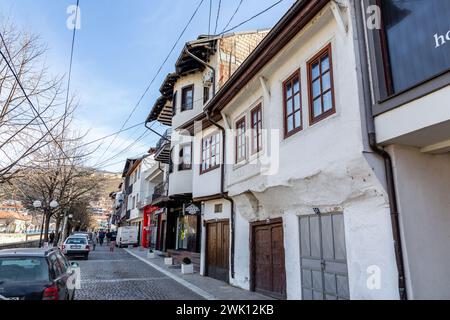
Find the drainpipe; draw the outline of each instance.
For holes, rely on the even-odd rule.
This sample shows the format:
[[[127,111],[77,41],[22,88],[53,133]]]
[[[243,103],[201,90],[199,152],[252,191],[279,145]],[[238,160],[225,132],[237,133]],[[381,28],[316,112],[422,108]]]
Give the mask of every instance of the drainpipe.
[[[225,191],[225,164],[226,156],[225,158],[226,150],[226,131],[224,127],[220,125],[212,119],[209,109],[205,113],[205,114],[209,122],[218,128],[222,133],[222,146],[223,144],[221,167],[221,194],[222,198],[230,202],[231,206],[231,217],[230,221],[231,227],[231,259],[230,263],[231,273],[231,278],[234,279],[235,275],[235,265],[234,261],[235,253],[235,236],[234,238],[235,230],[235,205],[234,200],[230,197],[228,195]]]
[[[213,75],[212,86],[212,93],[213,97],[215,96],[216,92],[216,72],[215,68],[210,65],[193,54],[189,51],[189,47],[185,47],[184,51],[191,57],[198,62],[202,64],[211,70]]]
[[[408,300],[406,285],[406,280],[400,227],[398,206],[396,192],[394,176],[394,172],[391,155],[378,145],[376,139],[376,133],[374,119],[372,111],[372,97],[370,87],[370,82],[368,62],[368,57],[366,49],[365,36],[365,24],[360,1],[355,1],[355,9],[357,20],[357,36],[359,47],[360,60],[362,75],[362,81],[366,119],[366,124],[367,128],[369,145],[372,151],[383,158],[387,183],[387,189],[390,205],[390,213],[391,219],[395,253],[398,272],[398,281],[400,300]]]
[[[230,266],[231,272],[231,278],[234,279],[235,277],[235,264],[234,260],[235,254],[235,236],[234,238],[235,230],[235,205],[234,201],[225,191],[225,171],[226,137],[226,132],[225,128],[213,120],[208,109],[207,111],[206,109],[205,114],[209,122],[218,128],[222,133],[222,146],[223,144],[221,167],[221,191],[220,193],[222,198],[230,202],[231,206],[231,215],[230,222],[231,226],[230,230],[231,242],[230,246],[231,256]],[[214,97],[216,93],[216,71],[214,67],[213,67],[190,52],[186,46],[185,52],[195,60],[202,64],[211,70],[213,75],[213,85],[212,83],[213,97]]]

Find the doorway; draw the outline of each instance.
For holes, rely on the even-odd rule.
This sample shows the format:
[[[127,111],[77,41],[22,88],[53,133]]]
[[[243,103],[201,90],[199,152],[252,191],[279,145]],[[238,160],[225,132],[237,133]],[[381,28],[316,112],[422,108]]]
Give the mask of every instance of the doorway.
[[[251,226],[251,233],[252,237],[251,242],[252,253],[251,262],[251,284],[252,290],[278,299],[286,299],[286,280],[285,263],[284,240],[284,236],[282,219],[277,219],[268,221],[264,223],[253,223]]]
[[[300,237],[302,288],[302,294],[303,300],[350,300],[345,236],[344,216],[341,212],[336,214],[319,215],[300,217]]]
[[[229,281],[229,258],[230,252],[229,248],[230,242],[229,231],[229,220],[221,220],[223,221],[206,222],[206,263],[206,275],[213,278],[227,282]]]

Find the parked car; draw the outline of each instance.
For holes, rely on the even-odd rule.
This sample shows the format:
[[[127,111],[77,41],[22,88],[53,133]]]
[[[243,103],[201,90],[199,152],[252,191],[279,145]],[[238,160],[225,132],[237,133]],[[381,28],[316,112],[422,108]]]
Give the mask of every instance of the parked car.
[[[75,297],[75,287],[77,263],[69,263],[60,250],[56,248],[50,249],[9,249],[0,251],[0,300],[73,300]]]
[[[66,239],[66,240],[61,247],[62,252],[68,257],[82,257],[86,260],[88,260],[90,251],[90,247],[89,242],[87,237],[83,236],[72,236]]]
[[[73,234],[72,237],[81,236],[87,237],[88,241],[89,244],[92,251],[95,251],[96,247],[96,239],[94,239],[93,233],[83,232],[77,232]]]
[[[127,246],[133,245],[134,246],[138,246],[139,242],[138,238],[139,236],[139,231],[138,227],[130,226],[126,226],[128,227],[119,227],[117,232],[116,245],[121,248]]]

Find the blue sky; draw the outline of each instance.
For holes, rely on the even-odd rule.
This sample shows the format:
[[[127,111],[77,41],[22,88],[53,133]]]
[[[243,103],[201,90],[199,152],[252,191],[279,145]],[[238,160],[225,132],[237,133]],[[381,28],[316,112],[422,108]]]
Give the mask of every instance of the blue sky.
[[[77,35],[73,67],[71,92],[78,96],[80,106],[76,115],[76,127],[82,132],[89,131],[86,142],[100,138],[118,131],[148,85],[197,6],[201,0],[80,0],[81,16],[81,29],[77,31]],[[68,6],[75,4],[77,0],[0,0],[0,19],[9,18],[19,27],[37,34],[48,46],[46,62],[52,74],[67,75],[72,33],[65,25],[69,16],[66,11]],[[165,76],[174,69],[174,63],[184,43],[208,32],[209,8],[209,0],[205,0],[200,10],[157,79],[129,122],[127,127],[144,121],[159,93],[158,89]],[[102,169],[112,171],[120,171],[126,158],[144,153],[160,139],[151,133],[127,151],[116,155],[146,131],[143,126],[120,135],[110,150],[104,155],[103,160],[111,160],[102,164]],[[272,27],[292,5],[295,0],[284,0],[280,5],[236,30],[247,30]],[[273,4],[276,0],[245,0],[230,26],[234,26]],[[240,0],[222,0],[221,10],[217,30],[221,31],[235,10]],[[95,165],[113,138],[104,141],[91,165]],[[219,0],[213,0],[213,30]]]

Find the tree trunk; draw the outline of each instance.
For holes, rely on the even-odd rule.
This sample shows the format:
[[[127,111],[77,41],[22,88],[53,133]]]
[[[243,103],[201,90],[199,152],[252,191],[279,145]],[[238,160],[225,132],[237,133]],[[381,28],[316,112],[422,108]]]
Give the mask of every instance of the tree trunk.
[[[56,245],[58,244],[60,238],[60,234],[59,229],[60,231],[61,223],[62,219],[61,216],[57,216],[56,220],[55,235],[54,241],[53,244]]]
[[[45,211],[45,218],[44,235],[44,243],[47,242],[49,242],[49,228],[51,217],[51,211]]]

